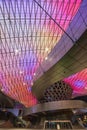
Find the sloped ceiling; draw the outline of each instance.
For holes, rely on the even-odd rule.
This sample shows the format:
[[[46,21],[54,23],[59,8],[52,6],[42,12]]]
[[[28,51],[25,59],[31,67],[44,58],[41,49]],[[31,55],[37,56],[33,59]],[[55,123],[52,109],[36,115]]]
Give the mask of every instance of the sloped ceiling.
[[[35,104],[36,100],[34,96],[32,95],[31,88],[33,84],[35,74],[37,70],[42,68],[42,62],[47,59],[47,56],[51,53],[53,49],[59,42],[59,41],[63,35],[64,34],[66,34],[68,38],[73,42],[73,38],[69,35],[70,30],[69,32],[66,31],[77,13],[80,7],[81,3],[83,3],[82,0],[69,0],[71,1],[65,0],[34,0],[0,0],[0,87],[1,91],[16,100],[20,102],[26,106],[31,106]],[[69,50],[70,48],[73,44],[72,42],[70,47],[67,46]],[[83,20],[82,22],[84,26],[85,28],[84,22]],[[66,51],[62,54],[64,54],[68,51]],[[84,29],[80,32],[82,33]]]

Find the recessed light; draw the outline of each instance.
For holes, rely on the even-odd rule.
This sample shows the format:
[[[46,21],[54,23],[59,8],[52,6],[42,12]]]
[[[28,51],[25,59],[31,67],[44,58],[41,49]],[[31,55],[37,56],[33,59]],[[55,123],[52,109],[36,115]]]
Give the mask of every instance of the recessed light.
[[[49,59],[47,58],[49,57],[45,57],[45,60]]]
[[[37,73],[34,73],[34,77],[36,74]]]
[[[23,71],[20,71],[20,74],[23,74]]]
[[[17,48],[15,51],[15,54],[18,54],[19,52],[19,50]]]
[[[45,49],[46,53],[49,49],[47,46]]]
[[[4,90],[2,87],[1,89],[2,93]]]
[[[27,83],[23,83],[24,87],[26,84]]]
[[[31,82],[31,86],[33,86],[33,82]]]

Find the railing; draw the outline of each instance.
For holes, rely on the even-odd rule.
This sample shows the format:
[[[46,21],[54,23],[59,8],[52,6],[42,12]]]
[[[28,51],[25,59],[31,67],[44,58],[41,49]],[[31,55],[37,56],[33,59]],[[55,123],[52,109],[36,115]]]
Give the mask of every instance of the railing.
[[[5,128],[0,128],[0,130],[58,130],[56,129],[32,129],[26,128],[28,129],[20,128],[19,129],[17,128],[18,129],[12,128],[14,129],[7,128],[3,129]],[[67,129],[70,130],[84,130],[82,129]],[[59,129],[62,130],[68,130],[66,129]]]

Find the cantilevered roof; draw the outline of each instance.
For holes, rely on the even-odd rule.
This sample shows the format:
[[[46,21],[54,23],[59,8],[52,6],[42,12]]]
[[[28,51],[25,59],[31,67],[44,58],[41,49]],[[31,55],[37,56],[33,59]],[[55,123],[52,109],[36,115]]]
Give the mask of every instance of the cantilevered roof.
[[[29,107],[30,106],[36,103],[36,99],[34,97],[31,92],[31,88],[33,84],[34,81],[42,75],[44,71],[46,71],[61,58],[62,58],[65,53],[74,45],[77,40],[85,30],[86,28],[86,15],[87,15],[86,11],[82,10],[86,8],[87,2],[86,0],[73,0],[18,0],[0,0],[0,87],[3,92],[14,99]],[[57,54],[57,48],[60,55],[58,58]]]

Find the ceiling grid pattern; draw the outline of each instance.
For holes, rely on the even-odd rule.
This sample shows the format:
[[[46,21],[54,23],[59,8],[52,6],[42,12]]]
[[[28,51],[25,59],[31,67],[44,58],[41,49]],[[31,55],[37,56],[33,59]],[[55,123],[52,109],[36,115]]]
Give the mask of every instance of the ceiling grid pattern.
[[[66,29],[67,29],[70,23],[77,12],[81,3],[81,0],[75,0],[67,1],[69,0],[64,1],[58,0],[9,0],[1,0],[0,3],[0,81],[1,91],[2,91],[9,96],[25,105],[26,106],[30,106],[36,103],[37,102],[34,96],[32,95],[31,90],[31,86],[33,85],[34,75],[36,71],[38,68],[43,69],[42,64],[42,63],[47,57],[60,40],[65,32],[70,39],[69,34],[66,33]]]

